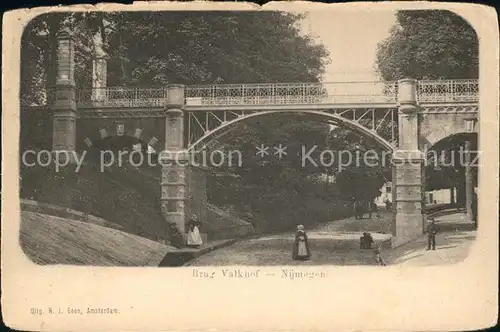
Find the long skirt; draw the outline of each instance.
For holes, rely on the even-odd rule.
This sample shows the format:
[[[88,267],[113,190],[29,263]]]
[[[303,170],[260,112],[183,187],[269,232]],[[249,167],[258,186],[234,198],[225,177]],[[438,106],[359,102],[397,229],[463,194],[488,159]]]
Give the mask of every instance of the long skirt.
[[[298,244],[298,256],[301,257],[306,257],[308,256],[307,252],[307,248],[305,243],[304,241],[300,241]]]
[[[202,243],[203,242],[197,226],[196,225],[193,229],[188,232],[187,241],[187,245],[190,246],[200,246]]]

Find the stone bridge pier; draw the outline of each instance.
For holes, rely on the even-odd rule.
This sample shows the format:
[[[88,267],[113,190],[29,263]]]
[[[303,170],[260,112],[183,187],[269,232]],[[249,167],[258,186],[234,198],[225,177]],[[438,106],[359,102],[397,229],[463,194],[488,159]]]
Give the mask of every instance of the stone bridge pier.
[[[57,56],[57,72],[55,98],[52,108],[53,116],[53,125],[52,148],[53,152],[63,151],[67,152],[66,156],[72,157],[76,146],[76,122],[77,116],[76,93],[76,86],[74,76],[74,45],[72,32],[68,29],[63,29],[57,36],[58,47]],[[61,158],[66,155],[60,154]]]
[[[394,216],[392,245],[397,246],[406,243],[423,234],[425,225],[424,200],[425,196],[424,181],[424,170],[425,156],[419,149],[418,139],[419,137],[418,118],[417,95],[417,84],[416,80],[410,79],[403,79],[398,82],[398,97],[399,105],[398,109],[399,127],[399,145],[395,150],[392,158],[393,170],[392,174],[393,194],[393,206]]]
[[[187,221],[186,211],[187,189],[187,169],[189,161],[188,155],[184,145],[184,113],[183,111],[185,103],[184,92],[184,86],[180,85],[171,85],[168,87],[167,100],[167,116],[165,119],[165,147],[159,158],[162,166],[161,189],[161,208],[167,222],[175,224],[181,233],[186,233],[185,225]]]

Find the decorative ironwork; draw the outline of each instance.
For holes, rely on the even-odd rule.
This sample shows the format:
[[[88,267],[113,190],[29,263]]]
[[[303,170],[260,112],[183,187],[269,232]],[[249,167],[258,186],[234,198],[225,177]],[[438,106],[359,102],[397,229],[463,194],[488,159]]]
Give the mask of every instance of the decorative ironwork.
[[[307,114],[313,117],[321,117],[321,120],[327,120],[330,124],[339,125],[341,124],[355,130],[360,131],[378,140],[387,147],[394,147],[397,143],[397,109],[378,109],[374,108],[366,109],[346,108],[348,109],[334,109],[314,110],[306,111],[274,110],[261,111],[257,110],[237,111],[208,111],[204,112],[196,111],[187,111],[187,135],[188,139],[187,144],[188,148],[192,148],[197,149],[209,144],[213,140],[232,128],[238,122],[245,119],[260,115],[284,113]]]
[[[190,86],[186,87],[186,106],[233,105],[277,105],[324,104],[381,103],[396,103],[396,82],[346,82],[344,83],[286,83],[207,85]]]
[[[214,107],[235,106],[324,105],[367,105],[374,106],[379,105],[388,106],[397,105],[397,82],[338,82],[336,83],[281,83],[259,84],[231,84],[186,86],[185,91],[186,108],[195,107]],[[113,108],[166,107],[167,88],[153,88],[107,87],[79,90],[77,103],[80,109],[97,108]],[[434,81],[417,81],[417,96],[419,104],[442,103],[476,103],[479,99],[479,84],[477,80],[438,80]]]
[[[417,81],[417,98],[420,103],[444,103],[449,102],[453,103],[460,102],[477,102],[479,99],[479,84],[478,80],[439,80],[431,81],[427,80]]]
[[[456,104],[458,105],[442,105],[444,106],[436,105],[429,106],[424,104],[419,110],[419,114],[459,114],[468,113],[475,114],[479,112],[479,105],[462,105]]]
[[[77,103],[79,108],[119,107],[131,108],[138,107],[162,107],[165,105],[167,94],[166,88],[140,88],[118,87],[107,87],[101,88],[85,89],[79,90]]]
[[[114,119],[133,118],[163,118],[167,116],[167,110],[163,108],[142,108],[138,109],[130,108],[126,108],[122,109],[118,108],[109,109],[104,108],[100,109],[85,109],[79,110],[79,117],[87,119],[105,119],[110,118]]]

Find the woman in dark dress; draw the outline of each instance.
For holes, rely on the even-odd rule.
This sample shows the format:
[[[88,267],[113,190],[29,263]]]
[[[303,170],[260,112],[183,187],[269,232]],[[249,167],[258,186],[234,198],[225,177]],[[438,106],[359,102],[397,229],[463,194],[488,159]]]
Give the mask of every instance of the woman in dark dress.
[[[311,255],[308,244],[308,240],[307,235],[304,230],[304,226],[302,225],[298,225],[297,230],[295,234],[295,239],[293,249],[292,256],[294,260],[305,260],[309,259]]]

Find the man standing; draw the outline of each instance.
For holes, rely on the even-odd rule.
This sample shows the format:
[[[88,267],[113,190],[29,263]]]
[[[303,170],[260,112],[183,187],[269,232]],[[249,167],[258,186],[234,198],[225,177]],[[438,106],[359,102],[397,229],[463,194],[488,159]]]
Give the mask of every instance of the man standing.
[[[474,224],[475,229],[477,229],[477,193],[474,192],[472,196],[472,206],[471,204],[473,218]]]
[[[430,250],[432,247],[432,250],[435,250],[436,244],[435,238],[437,231],[437,227],[434,219],[431,219],[427,226],[427,236],[428,242],[427,249],[425,250]]]

